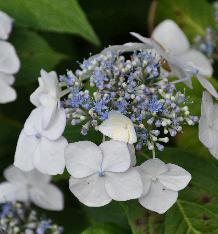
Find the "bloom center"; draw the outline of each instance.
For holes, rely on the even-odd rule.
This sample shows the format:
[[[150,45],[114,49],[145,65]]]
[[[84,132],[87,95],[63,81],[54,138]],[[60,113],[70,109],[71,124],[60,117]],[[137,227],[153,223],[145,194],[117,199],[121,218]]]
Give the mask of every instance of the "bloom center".
[[[106,174],[102,171],[99,171],[98,174],[99,177],[102,177]]]
[[[37,139],[41,139],[41,134],[40,133],[36,133],[35,136]]]

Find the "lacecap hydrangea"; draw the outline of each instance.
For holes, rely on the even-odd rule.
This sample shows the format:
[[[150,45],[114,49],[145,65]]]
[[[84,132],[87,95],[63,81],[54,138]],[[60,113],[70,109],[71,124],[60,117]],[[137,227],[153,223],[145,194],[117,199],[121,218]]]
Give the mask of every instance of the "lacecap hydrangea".
[[[175,137],[177,133],[182,131],[182,124],[194,125],[198,121],[198,117],[190,115],[189,106],[190,102],[183,92],[176,90],[175,84],[169,81],[169,75],[165,68],[167,65],[166,61],[154,50],[141,43],[129,43],[122,46],[112,46],[104,50],[100,53],[85,60],[80,64],[80,68],[74,73],[69,70],[66,75],[60,77],[61,86],[66,86],[70,93],[62,101],[62,105],[65,109],[67,114],[67,119],[74,125],[81,125],[81,134],[86,135],[90,128],[95,128],[97,131],[99,125],[108,118],[108,114],[112,111],[116,111],[124,115],[130,119],[134,125],[137,137],[136,149],[140,151],[144,145],[150,150],[157,149],[161,151],[165,148],[163,144],[169,141],[168,135]]]

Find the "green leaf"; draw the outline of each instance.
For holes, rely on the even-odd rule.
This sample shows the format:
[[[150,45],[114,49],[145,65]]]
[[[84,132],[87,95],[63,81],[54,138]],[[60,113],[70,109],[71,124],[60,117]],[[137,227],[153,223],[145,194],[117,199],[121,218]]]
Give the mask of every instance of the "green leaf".
[[[163,223],[164,217],[153,212],[148,211],[139,204],[137,200],[132,201],[126,202],[122,205],[128,219],[129,224],[131,228],[133,234],[145,234],[143,233],[150,234],[154,234],[163,233]]]
[[[121,228],[126,230],[126,233],[130,232],[129,231],[129,226],[123,209],[119,202],[112,201],[111,203],[105,206],[96,208],[92,207],[83,206],[83,210],[85,211],[87,216],[89,219],[90,223],[94,225],[100,223],[98,224],[106,223],[110,223],[120,227]]]
[[[162,154],[161,158],[166,162],[169,162],[177,164],[183,167],[187,170],[192,174],[192,178],[191,182],[188,187],[179,194],[179,198],[176,204],[166,215],[165,222],[165,229],[166,233],[170,234],[174,234],[187,233],[193,234],[208,233],[206,234],[218,233],[218,185],[217,181],[218,175],[218,166],[217,161],[213,160],[209,161],[204,159],[199,158],[198,156],[179,149],[168,149]]]
[[[71,142],[84,141],[88,139],[90,141],[92,141],[98,145],[102,142],[102,138],[103,136],[100,132],[95,130],[92,128],[90,128],[87,135],[83,135],[81,134],[81,130],[82,126],[80,125],[73,126],[69,123],[70,124],[67,124],[64,134],[64,135],[70,143]]]
[[[49,46],[46,40],[37,33],[27,30],[19,28],[14,31],[12,39],[12,43],[15,47],[19,57],[21,61],[21,68],[19,72],[16,76],[16,85],[20,85],[28,83],[37,81],[37,77],[39,76],[40,71],[42,68],[48,71],[53,69],[62,59],[66,58],[66,56],[55,51]]]
[[[76,0],[61,0],[63,1],[55,0],[39,0],[35,1],[23,0],[22,1],[18,0],[0,0],[0,8],[14,18],[16,23],[20,25],[27,26],[32,28],[46,31],[50,31],[62,33],[68,33],[80,35],[89,41],[97,45],[99,44],[99,40],[97,36],[93,30],[84,13]]]
[[[127,234],[125,230],[123,230],[120,228],[114,225],[106,223],[104,223],[100,224],[94,225],[90,227],[81,233],[84,234]]]
[[[207,160],[199,157],[187,151],[177,148],[168,148],[163,152],[159,153],[158,158],[167,163],[173,163],[182,167],[189,171],[192,175],[192,179],[187,188],[179,192],[179,196],[177,201],[171,209],[164,215],[158,215],[153,212],[155,222],[157,229],[148,230],[150,225],[153,229],[156,226],[149,221],[149,217],[145,215],[147,211],[139,206],[135,201],[129,203],[127,207],[124,208],[133,232],[135,234],[139,234],[146,233],[151,234],[155,233],[160,234],[166,233],[167,234],[181,234],[185,233],[192,234],[214,234],[218,233],[218,185],[217,181],[218,175],[218,162],[214,160]],[[164,230],[162,226],[160,222],[164,223]],[[147,159],[146,155],[140,154]],[[138,224],[142,224],[140,229]],[[136,220],[140,220],[140,222],[136,222]]]
[[[210,4],[205,0],[192,1],[190,0],[162,0],[158,2],[158,9],[156,14],[157,18],[158,23],[159,22],[165,19],[172,19],[176,21],[184,31],[186,33],[188,37],[192,38],[198,34],[203,35],[205,31],[205,29],[209,26],[215,27],[214,12],[213,13],[214,10],[211,4]]]

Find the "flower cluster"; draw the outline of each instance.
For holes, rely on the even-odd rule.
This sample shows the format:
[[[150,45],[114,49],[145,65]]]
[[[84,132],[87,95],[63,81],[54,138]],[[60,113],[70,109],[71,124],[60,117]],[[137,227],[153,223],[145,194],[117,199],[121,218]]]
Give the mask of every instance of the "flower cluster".
[[[29,207],[23,203],[17,202],[13,203],[4,203],[0,204],[0,233],[15,234],[59,234],[63,233],[63,228],[53,223],[51,219],[44,218],[38,214],[35,210],[30,209],[30,207]]]
[[[0,54],[1,58],[0,63],[0,103],[7,103],[15,100],[16,98],[16,91],[10,86],[14,83],[15,79],[14,74],[17,73],[20,67],[20,62],[13,45],[10,43],[5,40],[7,40],[12,29],[12,23],[13,21],[11,17],[10,17],[5,13],[1,11],[0,12]]]
[[[218,55],[217,54],[217,50],[218,34],[210,27],[209,26],[206,30],[205,34],[203,36],[197,35],[194,39],[193,48],[194,48],[200,51],[207,56],[211,63],[213,63],[215,59],[216,60]]]
[[[98,129],[98,125],[108,118],[108,114],[112,111],[116,111],[124,115],[130,119],[134,125],[137,137],[137,143],[136,148],[141,150],[144,144],[150,150],[156,149],[163,150],[163,143],[168,142],[168,133],[173,137],[182,130],[182,124],[194,125],[197,121],[197,117],[190,115],[188,106],[189,102],[183,93],[177,91],[175,85],[169,82],[167,72],[162,70],[163,61],[159,55],[152,49],[143,49],[135,50],[130,47],[128,52],[122,51],[122,47],[116,51],[109,47],[106,51],[90,58],[84,61],[76,72],[68,71],[66,75],[60,77],[61,83],[66,85],[70,92],[68,96],[62,101],[62,105],[67,111],[67,118],[71,121],[72,125],[82,124],[81,134],[86,134],[91,127]],[[166,136],[161,136],[161,129]]]
[[[46,73],[43,69],[39,78],[39,86],[30,97],[31,102],[36,106],[26,121],[20,135],[16,149],[14,165],[25,172],[13,168],[4,174],[8,182],[0,184],[1,201],[30,201],[42,208],[53,210],[60,210],[64,207],[62,195],[57,188],[49,183],[50,175],[62,174],[66,166],[70,175],[69,186],[71,192],[83,203],[88,206],[95,207],[106,205],[113,200],[122,201],[137,199],[142,206],[148,209],[163,214],[177,201],[178,192],[187,186],[191,178],[190,173],[175,164],[166,164],[155,157],[155,150],[164,150],[164,144],[169,141],[169,136],[174,137],[182,130],[183,124],[192,125],[199,121],[197,117],[191,115],[188,106],[191,102],[185,94],[176,89],[176,83],[184,81],[188,86],[192,87],[191,79],[194,75],[206,90],[214,97],[218,97],[217,92],[206,78],[212,74],[213,70],[209,61],[202,53],[190,47],[188,40],[180,28],[172,20],[166,20],[155,29],[152,36],[154,39],[145,38],[135,33],[131,33],[144,43],[129,43],[119,46],[110,46],[98,54],[84,60],[79,69],[74,72],[70,70],[59,78],[55,72]],[[81,134],[86,135],[91,128],[103,133],[103,142],[98,146],[89,140],[70,143],[62,136],[68,121],[73,125],[81,125]],[[153,152],[153,159],[148,160],[138,166],[136,158],[135,149],[142,150],[144,147]],[[201,131],[206,131],[210,137],[215,135],[206,119],[211,117],[211,113],[206,110],[200,122],[203,127]],[[167,35],[166,30],[176,36],[178,40],[170,40],[173,35]],[[27,173],[27,180],[22,178]],[[172,76],[180,79],[175,81]],[[212,106],[212,100],[208,108]],[[40,182],[36,182],[36,176]],[[214,144],[212,148],[214,153]]]

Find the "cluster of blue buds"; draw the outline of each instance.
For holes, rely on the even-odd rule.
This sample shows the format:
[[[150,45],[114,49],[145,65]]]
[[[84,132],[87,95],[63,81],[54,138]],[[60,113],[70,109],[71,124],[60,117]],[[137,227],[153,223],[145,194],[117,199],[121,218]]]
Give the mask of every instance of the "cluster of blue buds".
[[[211,27],[207,27],[204,35],[202,36],[198,35],[194,38],[194,42],[193,47],[203,53],[210,61],[212,63],[216,60],[218,55],[217,52],[218,35],[216,31],[214,31]]]
[[[218,41],[218,35],[217,30],[215,30],[211,27],[207,27],[204,35],[202,36],[198,35],[194,38],[194,42],[193,47],[198,50],[205,54],[211,62],[212,63],[216,60],[218,59],[218,47],[217,49]],[[216,26],[218,27],[218,1],[215,1],[214,4],[214,18]]]
[[[24,204],[19,202],[15,202],[17,203],[6,203],[0,204],[0,233],[11,234],[59,234],[63,233],[63,228],[55,224],[53,224],[51,220],[42,218],[37,214],[37,212],[31,209]]]
[[[160,150],[164,149],[163,143],[169,142],[169,136],[175,137],[177,133],[182,131],[182,124],[194,125],[198,120],[198,118],[190,115],[188,104],[190,103],[182,92],[176,90],[175,85],[169,81],[168,74],[163,68],[164,61],[153,49],[135,49],[131,51],[125,51],[109,47],[101,53],[91,57],[84,61],[76,72],[68,71],[67,74],[60,77],[61,86],[67,86],[70,92],[69,95],[62,100],[62,105],[66,111],[68,120],[74,125],[81,125],[81,133],[86,135],[90,128],[95,128],[105,120],[111,110],[115,110],[130,118],[135,127],[137,138],[136,149],[140,151],[144,145],[150,150],[156,149]]]

